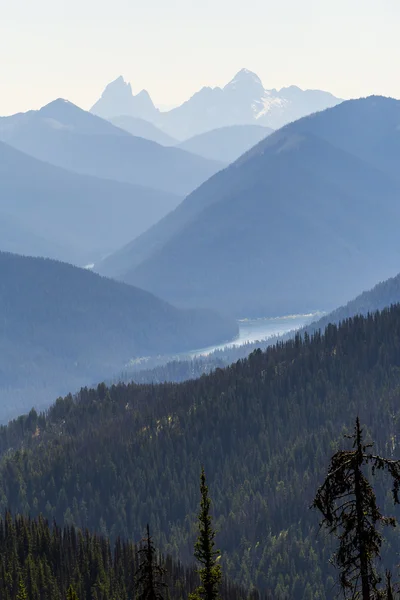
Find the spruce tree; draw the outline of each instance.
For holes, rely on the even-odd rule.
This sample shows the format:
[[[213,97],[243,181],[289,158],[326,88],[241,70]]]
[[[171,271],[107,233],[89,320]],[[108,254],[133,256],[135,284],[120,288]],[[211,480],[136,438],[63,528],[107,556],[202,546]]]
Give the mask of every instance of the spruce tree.
[[[200,491],[201,495],[200,510],[198,516],[198,527],[199,531],[197,540],[195,546],[194,556],[201,566],[198,571],[202,585],[198,587],[195,593],[190,596],[191,600],[195,600],[199,598],[206,600],[218,600],[222,577],[221,567],[218,562],[219,551],[215,549],[215,544],[214,540],[216,533],[212,526],[212,518],[210,514],[211,501],[209,495],[206,480],[204,468],[202,468],[200,482]]]
[[[136,584],[138,589],[137,600],[164,600],[163,592],[167,587],[165,582],[163,581],[166,571],[157,560],[157,554],[149,530],[149,525],[147,525],[146,536],[143,540],[138,553],[139,557],[139,564],[136,576]]]
[[[375,563],[380,554],[382,538],[378,525],[395,526],[397,521],[392,517],[383,516],[377,504],[375,492],[363,470],[369,464],[372,468],[372,475],[377,470],[386,471],[392,479],[392,492],[395,505],[399,503],[400,471],[400,461],[391,460],[371,453],[372,444],[363,444],[363,433],[357,416],[354,434],[349,436],[353,441],[353,450],[340,450],[332,457],[327,478],[319,489],[312,505],[322,513],[323,519],[321,525],[325,525],[339,539],[339,547],[334,557],[334,562],[340,573],[340,584],[345,596],[349,595],[353,598],[360,597],[365,600],[380,596],[378,585],[382,581],[375,568]],[[390,577],[387,588],[391,590]]]
[[[28,600],[28,595],[22,576],[21,576],[19,580],[17,597],[16,595],[17,600]]]
[[[79,600],[78,597],[77,593],[73,585],[71,584],[68,589],[67,592],[67,600]]]

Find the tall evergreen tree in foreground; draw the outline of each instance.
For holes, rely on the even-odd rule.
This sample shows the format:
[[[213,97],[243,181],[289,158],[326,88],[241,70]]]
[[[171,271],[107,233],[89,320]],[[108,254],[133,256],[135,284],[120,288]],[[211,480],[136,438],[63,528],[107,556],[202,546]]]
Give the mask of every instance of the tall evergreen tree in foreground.
[[[218,600],[220,596],[220,589],[222,578],[222,572],[221,567],[218,562],[219,551],[215,549],[215,544],[214,540],[216,533],[212,526],[212,518],[210,514],[211,501],[209,495],[206,480],[204,468],[202,468],[200,480],[200,489],[201,495],[200,510],[198,516],[198,527],[199,531],[197,540],[195,546],[194,556],[201,566],[198,571],[202,585],[190,596],[190,600],[197,600],[201,598],[205,600]]]
[[[353,598],[360,597],[364,600],[369,600],[380,595],[378,587],[381,579],[375,569],[375,562],[380,553],[382,535],[378,529],[379,525],[396,526],[396,519],[383,516],[377,504],[375,492],[363,471],[363,467],[370,465],[374,475],[376,470],[386,471],[392,479],[392,492],[395,505],[399,504],[400,472],[400,461],[391,460],[371,453],[372,444],[363,444],[363,434],[358,416],[353,435],[348,437],[353,440],[352,450],[340,450],[332,457],[327,478],[319,489],[313,503],[313,507],[318,509],[323,515],[322,525],[326,526],[339,540],[339,548],[334,557],[334,562],[340,573],[340,584],[344,594]],[[391,592],[390,574],[387,579],[387,590]]]
[[[167,587],[164,579],[166,571],[157,560],[157,554],[149,530],[149,525],[147,525],[146,537],[142,541],[142,545],[138,552],[139,558],[139,565],[136,577],[136,581],[138,590],[137,600],[164,600],[163,593]]]

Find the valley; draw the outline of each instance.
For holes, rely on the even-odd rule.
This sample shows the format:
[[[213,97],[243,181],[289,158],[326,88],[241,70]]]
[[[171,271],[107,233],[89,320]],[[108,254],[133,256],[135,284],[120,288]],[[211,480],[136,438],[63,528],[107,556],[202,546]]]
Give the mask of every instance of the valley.
[[[302,327],[318,318],[323,313],[310,313],[312,314],[298,315],[299,314],[271,318],[265,317],[261,317],[257,319],[243,319],[238,322],[239,330],[239,334],[233,341],[228,344],[224,344],[211,346],[197,350],[193,350],[190,354],[193,356],[210,354],[218,350],[222,350],[226,348],[239,346],[265,340],[271,337],[281,336],[290,332],[294,332]]]
[[[0,25],[0,38],[13,60],[5,61],[0,81],[0,221],[0,600],[335,600],[392,600],[400,598],[400,452],[400,91],[390,65],[398,47],[398,7],[364,4],[361,12],[336,4],[331,12],[306,0],[301,6],[260,3],[239,9],[234,3],[141,3],[69,3],[65,10],[39,0],[20,15],[11,2]],[[383,68],[376,69],[384,48],[391,52]],[[395,35],[381,35],[389,20]]]

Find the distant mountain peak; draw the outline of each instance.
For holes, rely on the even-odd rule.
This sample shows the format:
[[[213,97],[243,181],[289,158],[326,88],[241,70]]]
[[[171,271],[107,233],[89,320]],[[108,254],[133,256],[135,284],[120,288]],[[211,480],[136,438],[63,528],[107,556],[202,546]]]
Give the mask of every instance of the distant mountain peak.
[[[245,68],[243,68],[236,74],[235,79],[241,78],[242,79],[249,79],[254,80],[261,83],[261,79],[258,76],[258,75],[251,71]]]
[[[108,84],[103,92],[102,96],[107,93],[114,89],[123,90],[132,95],[132,90],[131,85],[130,83],[125,81],[124,77],[121,75]]]
[[[144,89],[143,89],[135,96],[138,100],[139,98],[143,99],[147,99],[148,100],[153,104],[151,97],[148,91]]]
[[[68,105],[73,105],[73,103],[66,99],[60,97],[56,99],[43,106],[42,109],[43,109],[50,106],[63,105],[67,104]]]
[[[52,101],[40,108],[38,112],[42,115],[47,116],[50,112],[52,115],[56,112],[60,111],[64,112],[66,111],[73,112],[71,111],[78,112],[85,112],[80,108],[68,100],[61,98],[59,98]]]
[[[259,75],[246,68],[241,68],[226,85],[213,87],[207,86],[201,88],[179,106],[167,111],[160,112],[154,105],[147,91],[143,90],[136,95],[132,95],[132,90],[121,76],[106,87],[100,100],[92,107],[91,112],[106,119],[127,116],[144,119],[152,123],[169,135],[180,140],[188,139],[196,135],[226,126],[249,124],[256,124],[276,129],[301,117],[338,104],[341,100],[328,93],[318,90],[303,90],[294,85],[280,89],[265,89]]]
[[[244,68],[239,71],[231,81],[226,85],[224,89],[226,89],[230,87],[239,86],[249,85],[263,88],[262,82],[258,75],[251,71],[245,68]]]
[[[143,89],[135,96],[132,92],[131,84],[125,81],[122,75],[108,84],[105,88],[100,98],[91,109],[92,113],[105,118],[116,116],[125,115],[147,119],[151,121],[158,113],[154,105],[148,92]]]

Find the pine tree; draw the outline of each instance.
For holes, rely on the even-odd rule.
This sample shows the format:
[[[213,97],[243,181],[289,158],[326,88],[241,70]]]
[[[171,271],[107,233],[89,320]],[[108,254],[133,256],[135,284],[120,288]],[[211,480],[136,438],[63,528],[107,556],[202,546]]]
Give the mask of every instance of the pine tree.
[[[21,576],[19,583],[17,597],[16,596],[17,600],[28,600],[28,596],[26,588],[23,580]]]
[[[137,600],[164,600],[163,592],[168,585],[163,581],[166,571],[157,560],[157,553],[151,538],[149,528],[147,524],[147,534],[143,541],[138,553],[139,557],[139,565],[136,576],[136,582],[138,589]]]
[[[374,455],[370,451],[372,444],[364,445],[363,440],[363,433],[357,416],[354,434],[350,437],[353,441],[353,450],[340,450],[332,457],[327,478],[316,494],[313,504],[323,515],[322,523],[339,539],[339,548],[334,557],[334,562],[340,573],[340,584],[345,596],[349,594],[353,598],[361,596],[363,600],[370,600],[380,594],[378,586],[381,580],[375,569],[375,563],[380,554],[382,535],[378,529],[378,525],[396,526],[396,520],[392,517],[383,517],[377,504],[375,492],[362,469],[365,465],[371,465],[373,474],[378,470],[386,471],[391,477],[393,482],[392,494],[395,504],[399,504],[400,470],[400,462]],[[389,579],[388,589],[392,590]]]
[[[215,549],[215,544],[214,540],[216,533],[212,526],[212,518],[210,514],[211,501],[209,495],[206,480],[204,468],[202,468],[200,482],[201,502],[198,517],[198,526],[199,532],[195,547],[194,556],[201,566],[198,572],[199,573],[202,585],[190,596],[190,600],[195,600],[202,598],[205,600],[218,600],[219,596],[219,590],[222,579],[222,574],[221,567],[218,562],[219,551]]]
[[[68,589],[67,594],[67,600],[79,600],[75,589],[72,584],[71,584]]]

